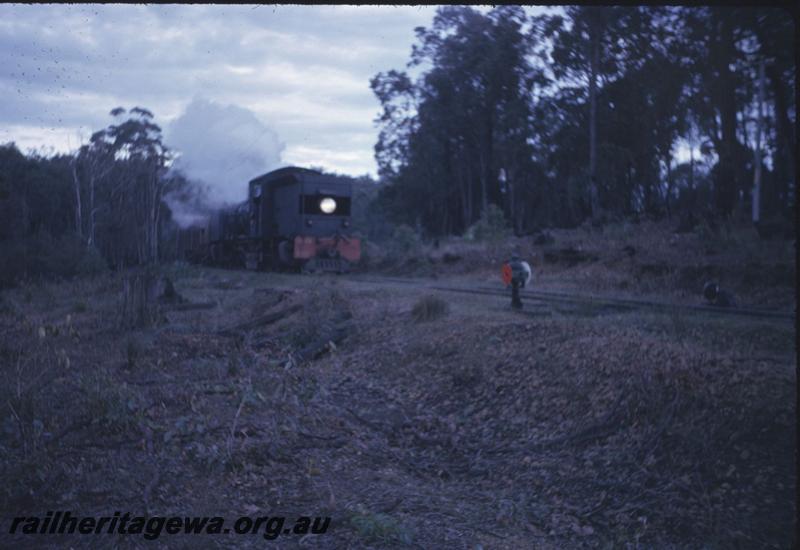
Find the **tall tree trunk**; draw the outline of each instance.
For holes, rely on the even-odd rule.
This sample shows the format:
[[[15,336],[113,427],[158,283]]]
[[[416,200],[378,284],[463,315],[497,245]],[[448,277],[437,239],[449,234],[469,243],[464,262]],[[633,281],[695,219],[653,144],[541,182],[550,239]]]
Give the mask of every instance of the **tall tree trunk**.
[[[97,209],[95,207],[95,176],[92,174],[89,181],[89,207],[90,211],[89,216],[89,227],[88,246],[94,246],[95,242],[95,222]]]
[[[671,154],[668,152],[665,158],[667,172],[666,174],[667,182],[665,198],[665,205],[668,219],[671,219],[671,198],[673,187],[672,175],[671,168]]]
[[[466,209],[468,213],[466,220],[466,227],[469,227],[473,223],[475,214],[474,209],[474,186],[472,168],[471,162],[469,160],[465,163],[467,172],[467,177],[466,181],[467,187],[467,204]]]
[[[488,206],[487,186],[486,167],[486,161],[484,157],[484,152],[481,152],[479,156],[480,166],[480,175],[481,197],[481,215],[484,215],[487,210]]]
[[[757,224],[760,220],[760,203],[761,191],[762,161],[762,151],[761,153],[763,126],[764,78],[764,61],[762,57],[759,64],[758,104],[758,125],[756,135],[756,143],[754,155],[755,159],[753,192],[752,199],[752,221]]]
[[[72,172],[75,190],[76,200],[75,214],[76,232],[81,241],[83,239],[82,226],[83,228],[82,215],[82,205],[80,187],[80,181],[77,174],[77,156],[72,161]]]
[[[776,122],[776,137],[777,159],[773,162],[778,179],[779,191],[782,209],[789,206],[788,201],[790,190],[793,185],[795,173],[795,162],[794,158],[795,148],[795,140],[788,114],[786,91],[778,69],[773,63],[765,68],[765,73],[770,81],[774,96],[774,106]]]
[[[466,227],[466,189],[464,185],[464,168],[458,162],[458,158],[456,158],[457,174],[458,180],[459,201],[461,222],[460,227]]]
[[[599,212],[599,208],[596,167],[597,167],[597,134],[596,130],[597,92],[597,79],[599,64],[600,34],[601,30],[598,21],[593,21],[590,39],[590,67],[589,90],[590,116],[589,124],[590,136],[589,148],[590,152],[589,164],[591,213],[592,219],[597,219]]]
[[[734,87],[733,76],[729,66],[733,59],[735,46],[734,41],[732,23],[730,14],[723,14],[720,26],[720,36],[719,49],[716,56],[719,75],[716,85],[717,104],[720,112],[722,134],[721,139],[721,150],[719,156],[719,166],[715,188],[715,196],[717,209],[725,216],[729,216],[732,212],[737,199],[736,195],[741,181],[737,152],[739,145],[736,133],[737,117],[736,98],[732,91]]]
[[[163,185],[158,172],[158,168],[155,168],[152,178],[152,184],[153,188],[152,197],[153,202],[151,206],[152,210],[151,225],[151,260],[158,263],[159,257],[159,232],[160,210],[161,196]]]
[[[497,198],[496,187],[497,175],[494,166],[494,129],[493,110],[494,106],[491,102],[487,107],[486,120],[486,141],[485,148],[486,154],[485,177],[486,187],[485,191],[486,197],[484,200],[484,209],[486,209],[489,198],[495,199],[496,202],[501,203]]]
[[[640,168],[636,170],[637,176],[641,176],[643,192],[644,210],[648,214],[651,210],[651,206],[653,202],[652,197],[652,181],[650,171],[648,168],[642,166],[641,160],[638,164]]]
[[[514,184],[512,171],[509,168],[506,172],[506,178],[505,185],[507,195],[508,193],[509,213],[512,227],[515,234],[519,234],[517,223],[516,208],[516,201]]]
[[[690,164],[688,190],[688,199],[689,204],[688,207],[690,216],[694,215],[695,203],[695,170],[694,163],[695,165],[694,152],[694,139],[690,145]]]
[[[445,163],[445,175],[447,190],[446,200],[444,206],[445,211],[449,214],[447,224],[444,224],[443,231],[445,234],[449,232],[447,227],[451,222],[449,221],[456,210],[455,201],[451,199],[455,197],[457,189],[454,184],[454,176],[452,166],[452,153],[451,142],[449,138],[445,136],[445,153],[444,157]]]

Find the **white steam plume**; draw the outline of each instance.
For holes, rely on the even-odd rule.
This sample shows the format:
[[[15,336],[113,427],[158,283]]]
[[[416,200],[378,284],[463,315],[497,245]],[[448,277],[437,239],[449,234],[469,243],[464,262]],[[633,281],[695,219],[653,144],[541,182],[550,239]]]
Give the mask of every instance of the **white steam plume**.
[[[180,154],[174,165],[192,180],[202,183],[206,190],[205,196],[209,207],[240,202],[246,199],[249,180],[281,166],[281,154],[285,146],[279,139],[277,133],[258,119],[252,111],[235,105],[224,105],[201,98],[195,98],[187,106],[184,113],[172,122],[166,130],[166,143]],[[172,208],[181,211],[181,217],[188,222],[193,216],[191,205],[184,204],[185,208]],[[176,196],[167,200],[171,207],[177,202]]]

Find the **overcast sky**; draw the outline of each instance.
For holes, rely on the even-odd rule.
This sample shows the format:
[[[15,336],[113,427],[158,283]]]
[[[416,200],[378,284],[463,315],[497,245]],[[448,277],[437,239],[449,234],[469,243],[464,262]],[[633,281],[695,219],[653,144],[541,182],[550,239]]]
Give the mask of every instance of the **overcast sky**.
[[[23,150],[45,146],[60,151],[73,150],[93,132],[114,122],[108,114],[111,108],[141,106],[151,110],[164,130],[167,144],[185,152],[185,160],[197,172],[208,172],[223,157],[230,170],[244,173],[289,164],[314,165],[354,175],[376,172],[372,151],[378,133],[373,123],[380,106],[369,87],[369,79],[380,71],[403,68],[408,60],[416,26],[430,26],[435,12],[434,6],[392,6],[62,5],[20,5],[0,4],[0,139],[0,143],[14,141]]]

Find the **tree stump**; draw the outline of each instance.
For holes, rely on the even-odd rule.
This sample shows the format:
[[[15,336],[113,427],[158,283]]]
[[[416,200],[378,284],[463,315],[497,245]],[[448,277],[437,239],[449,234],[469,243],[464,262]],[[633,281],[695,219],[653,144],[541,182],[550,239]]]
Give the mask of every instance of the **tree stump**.
[[[160,319],[159,296],[159,278],[151,272],[145,271],[127,276],[124,280],[119,315],[119,325],[124,328],[144,328],[154,324]]]

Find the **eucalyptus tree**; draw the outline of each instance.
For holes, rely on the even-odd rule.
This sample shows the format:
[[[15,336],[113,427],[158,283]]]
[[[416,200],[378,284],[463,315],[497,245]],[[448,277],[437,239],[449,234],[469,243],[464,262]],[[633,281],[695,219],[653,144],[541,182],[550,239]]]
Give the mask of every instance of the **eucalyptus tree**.
[[[99,190],[114,167],[114,154],[109,144],[101,140],[97,140],[90,144],[82,145],[72,157],[70,164],[75,195],[75,223],[77,235],[90,247],[96,246],[97,224],[98,216],[105,206],[99,197],[101,191]],[[84,203],[86,207],[86,216],[84,216]]]
[[[91,136],[91,148],[99,154],[106,152],[113,160],[107,190],[108,209],[106,218],[109,223],[111,252],[117,266],[128,262],[141,263],[157,262],[159,255],[159,225],[162,208],[162,199],[169,181],[165,176],[171,160],[171,153],[163,143],[160,127],[153,122],[153,114],[146,109],[135,107],[126,113],[125,109],[118,107],[111,111],[111,115],[123,120],[95,133]],[[132,258],[127,254],[132,247]]]
[[[617,54],[618,75],[613,84],[606,86],[608,93],[603,95],[602,105],[617,115],[610,115],[605,137],[611,143],[624,142],[629,164],[636,179],[635,185],[627,187],[627,191],[640,196],[639,207],[650,213],[670,212],[670,203],[675,183],[672,177],[674,145],[687,130],[687,98],[685,94],[690,72],[684,61],[680,15],[676,10],[665,7],[630,7],[617,10],[616,33],[613,38],[619,46]],[[632,195],[623,195],[629,202]],[[621,110],[626,112],[625,116],[619,116]]]
[[[738,46],[747,29],[741,24],[742,8],[703,7],[699,8],[683,8],[682,13],[686,31],[685,42],[690,52],[690,68],[695,76],[692,105],[703,133],[708,139],[718,159],[714,172],[714,208],[726,218],[732,214],[742,192],[748,185],[746,160],[750,157],[741,131],[740,116],[744,106],[752,100],[752,89],[748,87],[749,80],[746,70],[746,60]]]
[[[793,21],[772,8],[668,7],[567,7],[562,14],[526,18],[519,8],[503,6],[484,14],[468,7],[439,8],[431,28],[419,28],[409,67],[422,75],[394,71],[377,75],[371,84],[383,107],[376,158],[390,184],[382,194],[386,206],[409,224],[419,219],[431,232],[457,232],[475,221],[490,202],[501,206],[518,231],[540,224],[573,225],[604,210],[613,215],[673,213],[673,206],[709,208],[727,217],[744,207],[750,195],[755,167],[754,150],[763,148],[772,165],[761,166],[772,198],[764,204],[789,205],[793,186],[795,136],[790,129],[794,111]],[[766,72],[765,142],[759,147],[752,138],[757,112],[757,66],[763,62]],[[677,145],[691,143],[690,164],[674,176]],[[711,167],[702,177],[702,191],[696,187],[695,172],[700,165]],[[690,188],[679,202],[683,185]]]
[[[743,48],[751,79],[755,81],[761,80],[764,103],[771,103],[770,108],[759,100],[754,102],[756,114],[753,118],[758,120],[763,106],[763,116],[768,119],[763,125],[765,142],[762,146],[770,148],[774,175],[773,185],[767,189],[765,205],[767,212],[791,211],[795,186],[795,162],[796,140],[792,127],[796,116],[796,106],[792,98],[796,97],[796,70],[794,53],[796,48],[795,23],[791,13],[779,7],[745,10],[742,24],[753,39],[748,42],[746,33],[744,43],[750,46]],[[760,94],[754,94],[757,99]]]
[[[530,123],[529,90],[534,69],[529,65],[530,37],[525,31],[526,16],[520,7],[502,6],[484,15],[471,7],[451,7],[439,8],[430,28],[416,28],[417,39],[408,67],[422,73],[416,78],[394,71],[377,75],[372,82],[373,90],[384,108],[378,123],[382,126],[375,156],[384,174],[389,174],[395,188],[384,191],[384,198],[403,210],[407,222],[416,215],[429,231],[436,234],[462,231],[479,217],[490,203],[499,204],[512,219],[517,211],[513,191],[524,185],[531,154],[527,141]],[[501,167],[507,176],[503,186],[499,177]]]
[[[620,51],[617,28],[619,8],[596,6],[566,7],[566,19],[556,15],[546,27],[547,37],[553,40],[552,60],[554,77],[563,82],[565,87],[570,87],[585,94],[588,111],[588,156],[585,174],[592,216],[597,217],[601,211],[600,190],[602,185],[597,176],[598,144],[597,125],[598,113],[598,84],[606,82],[619,72],[618,59]]]

